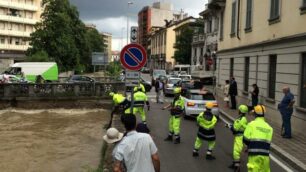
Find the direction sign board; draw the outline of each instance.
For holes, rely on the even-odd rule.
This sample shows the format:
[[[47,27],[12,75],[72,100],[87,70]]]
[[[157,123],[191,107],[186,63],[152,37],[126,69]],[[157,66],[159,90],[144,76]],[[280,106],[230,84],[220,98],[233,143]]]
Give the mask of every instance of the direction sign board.
[[[109,63],[108,60],[108,55],[107,53],[97,52],[93,52],[92,55],[92,65],[105,65]]]
[[[138,33],[138,27],[133,26],[132,28],[131,26],[130,42],[132,43],[136,43],[137,41],[137,39],[138,35],[137,37]]]
[[[120,56],[120,61],[124,68],[128,70],[138,71],[139,70],[146,64],[147,60],[147,55],[145,50],[142,46],[138,44],[132,43],[133,44],[129,44],[122,49]]]
[[[139,83],[140,76],[140,72],[136,71],[126,71],[125,78],[125,85],[128,86],[137,86]]]

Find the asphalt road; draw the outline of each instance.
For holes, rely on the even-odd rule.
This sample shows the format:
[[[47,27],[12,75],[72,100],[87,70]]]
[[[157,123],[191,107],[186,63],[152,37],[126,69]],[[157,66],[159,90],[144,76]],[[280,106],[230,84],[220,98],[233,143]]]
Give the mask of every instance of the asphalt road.
[[[168,133],[168,127],[169,111],[160,109],[166,104],[156,104],[154,96],[155,96],[154,89],[152,89],[148,96],[151,101],[151,111],[148,112],[148,120],[147,118],[148,126],[151,130],[151,134],[158,148],[161,161],[161,167],[162,171],[169,172],[184,172],[217,171],[215,172],[224,171],[233,171],[227,167],[232,163],[232,154],[233,138],[232,134],[230,130],[224,127],[225,123],[221,120],[219,120],[216,129],[216,137],[217,135],[216,145],[215,149],[213,153],[217,160],[210,161],[205,159],[205,155],[207,147],[207,143],[204,143],[200,151],[200,157],[192,157],[192,153],[193,147],[197,132],[197,128],[195,120],[190,119],[186,120],[182,117],[181,130],[181,144],[175,145],[172,143],[163,141]],[[275,161],[271,160],[271,171],[279,172],[283,172],[288,171],[283,168],[278,164]],[[245,153],[242,159],[242,171],[246,171],[246,162],[247,158]],[[172,98],[166,98],[166,102],[170,102]],[[288,165],[279,162],[285,166]],[[144,77],[147,78],[148,76]]]

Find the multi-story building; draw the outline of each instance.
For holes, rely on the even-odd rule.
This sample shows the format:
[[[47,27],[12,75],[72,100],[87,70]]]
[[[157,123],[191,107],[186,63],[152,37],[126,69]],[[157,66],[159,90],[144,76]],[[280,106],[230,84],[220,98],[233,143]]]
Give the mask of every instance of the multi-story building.
[[[192,76],[196,78],[201,78],[203,79],[208,78],[212,78],[216,69],[216,52],[218,49],[218,41],[219,23],[220,15],[224,6],[224,3],[220,3],[223,1],[218,1],[220,2],[213,5],[211,3],[209,9],[207,3],[206,8],[201,14],[200,12],[200,16],[202,16],[204,23],[204,27],[198,30],[203,32],[196,32],[193,37],[192,50],[191,54],[192,54],[191,66]]]
[[[112,34],[110,33],[102,32],[101,34],[104,40],[105,48],[105,52],[107,52],[108,56],[108,61],[110,62],[112,59]]]
[[[269,109],[269,114],[278,114],[273,116],[276,122],[280,122],[281,120],[277,111],[277,106],[283,97],[282,88],[288,85],[295,96],[296,104],[295,102],[294,124],[298,123],[299,119],[305,119],[306,107],[306,29],[306,0],[300,0],[289,1],[285,0],[268,0],[264,1],[246,0],[227,0],[224,12],[220,17],[220,28],[217,58],[218,58],[216,75],[217,79],[217,84],[221,87],[230,76],[234,76],[238,84],[239,94],[239,102],[247,103],[252,84],[258,84],[260,91],[260,95],[259,102],[265,104]],[[212,0],[211,3],[216,3],[218,0]]]
[[[151,41],[150,50],[151,48],[150,60],[151,58],[151,68],[168,69],[166,70],[172,69],[175,64],[174,55],[175,50],[174,45],[176,41],[176,37],[182,27],[190,24],[195,22],[195,19],[192,17],[187,17],[185,18],[177,21],[173,21],[166,26],[155,30],[151,35],[150,37]]]
[[[155,27],[163,27],[165,24],[165,20],[169,21],[174,19],[174,18],[179,16],[175,15],[174,14],[172,4],[164,2],[156,2],[151,6],[147,6],[142,9],[138,14],[138,43],[142,45],[147,49],[150,44],[149,39],[150,33],[152,28]]]
[[[25,52],[29,47],[29,41],[30,35],[34,30],[34,26],[39,20],[40,22],[40,17],[42,10],[41,0],[0,0],[0,71],[2,71],[10,65],[17,61],[23,61],[25,58]]]

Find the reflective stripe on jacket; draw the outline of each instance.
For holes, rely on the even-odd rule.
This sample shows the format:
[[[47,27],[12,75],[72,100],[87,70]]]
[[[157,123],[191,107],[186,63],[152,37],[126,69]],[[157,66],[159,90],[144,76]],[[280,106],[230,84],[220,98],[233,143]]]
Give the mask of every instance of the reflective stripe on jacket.
[[[205,111],[205,112],[200,113],[198,117],[197,118],[197,122],[199,126],[198,134],[197,134],[199,138],[206,140],[207,140],[211,141],[216,139],[214,128],[217,122],[217,118],[209,111]]]
[[[173,100],[172,105],[171,111],[171,115],[176,116],[181,115],[184,111],[184,100],[180,95],[179,98]]]
[[[272,139],[273,132],[273,128],[267,123],[265,122],[264,117],[257,117],[256,119],[248,124],[245,130],[243,138],[243,142],[248,146],[248,154],[251,155],[260,155],[269,156],[270,150],[270,146]]]

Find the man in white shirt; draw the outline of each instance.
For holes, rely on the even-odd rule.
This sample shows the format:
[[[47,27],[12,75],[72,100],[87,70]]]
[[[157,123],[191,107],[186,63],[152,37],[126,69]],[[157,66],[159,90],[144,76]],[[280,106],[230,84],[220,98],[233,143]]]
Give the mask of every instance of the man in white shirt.
[[[123,115],[123,122],[127,132],[126,136],[122,140],[116,147],[113,152],[114,161],[113,172],[123,172],[122,165],[123,163],[126,168],[127,172],[160,172],[160,162],[159,157],[157,153],[157,148],[152,139],[150,135],[144,133],[140,133],[136,132],[136,119],[135,115]]]

